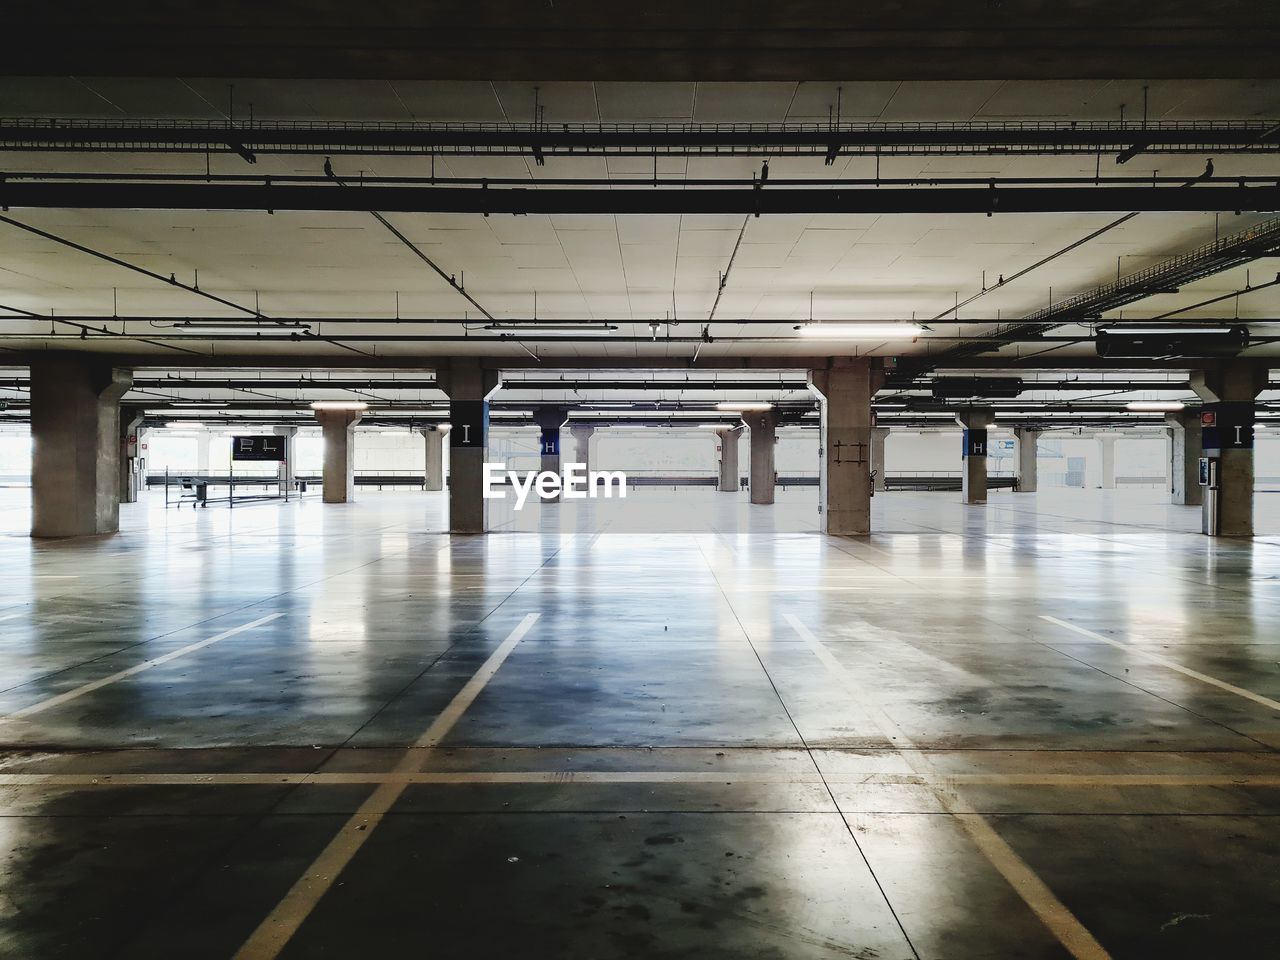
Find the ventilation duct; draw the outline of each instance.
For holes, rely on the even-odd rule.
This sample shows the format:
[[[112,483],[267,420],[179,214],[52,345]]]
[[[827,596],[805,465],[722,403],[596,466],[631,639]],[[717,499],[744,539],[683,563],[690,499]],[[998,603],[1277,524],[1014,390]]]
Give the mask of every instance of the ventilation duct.
[[[934,398],[941,399],[968,398],[1015,398],[1023,391],[1023,382],[1021,378],[1001,377],[939,377],[932,380],[932,393]]]
[[[1130,358],[1155,359],[1231,357],[1249,346],[1250,338],[1248,327],[1243,325],[1218,328],[1184,328],[1110,329],[1098,331],[1096,338],[1097,355],[1104,358]]]

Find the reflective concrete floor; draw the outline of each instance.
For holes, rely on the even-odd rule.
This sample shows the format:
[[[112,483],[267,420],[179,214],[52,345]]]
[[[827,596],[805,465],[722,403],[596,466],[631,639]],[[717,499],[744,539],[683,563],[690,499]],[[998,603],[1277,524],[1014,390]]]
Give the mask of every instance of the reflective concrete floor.
[[[70,958],[390,957],[753,958],[1263,957],[1280,949],[1280,538],[1214,543],[1194,534],[1195,512],[1162,505],[1160,491],[1031,495],[966,509],[951,494],[877,497],[878,534],[861,539],[822,538],[802,496],[766,509],[705,490],[618,505],[545,507],[530,532],[455,539],[439,533],[439,495],[374,493],[353,505],[292,504],[166,513],[153,502],[127,507],[120,536],[85,542],[34,542],[23,535],[24,492],[0,491],[0,545],[0,957]],[[700,522],[690,534],[668,529],[680,515]]]

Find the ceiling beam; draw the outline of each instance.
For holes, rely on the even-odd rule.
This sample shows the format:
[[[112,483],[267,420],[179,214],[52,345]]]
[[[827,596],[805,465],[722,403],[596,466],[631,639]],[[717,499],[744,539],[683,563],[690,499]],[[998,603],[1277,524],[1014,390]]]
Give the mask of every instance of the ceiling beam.
[[[984,214],[1088,212],[1274,211],[1280,209],[1280,187],[1199,185],[1194,187],[1020,187],[1016,188],[678,189],[643,187],[624,189],[554,189],[367,186],[355,189],[316,185],[23,182],[0,181],[0,205],[16,209],[35,208],[350,212],[384,212],[511,214],[601,214],[624,215],[683,214]]]

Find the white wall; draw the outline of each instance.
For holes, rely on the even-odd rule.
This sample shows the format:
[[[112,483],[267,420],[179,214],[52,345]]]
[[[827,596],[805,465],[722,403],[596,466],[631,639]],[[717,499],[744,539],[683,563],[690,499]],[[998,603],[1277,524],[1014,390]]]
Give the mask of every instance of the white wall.
[[[32,457],[32,442],[29,428],[24,425],[0,425],[0,482],[6,481],[27,484],[30,478]]]
[[[706,430],[627,429],[598,428],[593,439],[594,467],[644,473],[714,474],[717,462],[715,436]],[[960,433],[959,428],[937,432],[894,430],[886,440],[886,468],[889,474],[958,474],[961,468]],[[230,434],[222,431],[159,428],[146,431],[142,438],[149,471],[193,472],[197,469],[199,437],[209,438],[209,471],[225,472],[230,464]],[[356,428],[356,470],[363,473],[421,473],[425,467],[425,439],[405,429]],[[1084,487],[1095,488],[1101,484],[1100,446],[1094,435],[1077,436],[1065,432],[1043,434],[1039,446],[1039,482],[1042,489],[1065,484],[1070,457],[1082,460]],[[1166,483],[1169,442],[1161,437],[1122,436],[1115,443],[1117,477],[1149,477],[1155,482]],[[818,467],[818,431],[785,426],[779,429],[776,460],[778,474],[789,476],[816,475]],[[539,431],[531,428],[493,428],[489,454],[494,461],[506,461],[512,469],[537,469]],[[24,478],[30,475],[31,440],[25,424],[0,427],[0,477]],[[1280,484],[1280,431],[1261,430],[1256,439],[1255,472],[1261,483]],[[297,472],[317,475],[322,469],[323,444],[318,427],[301,428],[296,441]],[[994,429],[988,467],[992,473],[1016,473],[1016,449],[1002,450],[999,441],[1013,439],[1010,431]],[[740,475],[749,472],[749,435],[739,439]],[[272,465],[237,464],[236,473],[272,473]],[[571,456],[575,442],[567,429],[562,436],[562,451]],[[246,428],[235,432],[242,435],[270,433],[268,428]]]
[[[363,430],[357,429],[355,439],[355,469],[357,473],[408,473],[421,474],[425,469],[425,438],[406,429],[374,428]]]

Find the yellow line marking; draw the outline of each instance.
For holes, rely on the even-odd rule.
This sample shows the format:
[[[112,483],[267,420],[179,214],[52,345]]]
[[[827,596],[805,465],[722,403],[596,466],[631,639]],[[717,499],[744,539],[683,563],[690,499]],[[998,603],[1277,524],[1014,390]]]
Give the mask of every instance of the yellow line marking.
[[[1077,626],[1068,622],[1051,616],[1041,615],[1042,619],[1083,636],[1089,637],[1173,670],[1184,675],[1216,687],[1274,710],[1280,711],[1280,702],[1223,681],[1186,667],[1166,657],[1143,650],[1140,645],[1116,640]]]
[[[973,807],[954,792],[935,786],[934,793],[944,810],[955,818],[978,849],[1013,888],[1044,925],[1077,960],[1110,960],[1110,954]],[[910,738],[880,707],[873,696],[809,629],[792,614],[788,613],[784,617],[829,671],[841,678],[871,721],[890,742],[907,749],[898,754],[913,771],[922,776],[937,776],[927,757],[915,750]]]
[[[117,682],[209,646],[213,644],[281,617],[283,613],[273,613],[149,660],[20,709],[0,718],[1,721],[20,719],[60,705]]]
[[[432,784],[519,784],[680,783],[733,785],[742,784],[837,784],[950,786],[955,785],[1034,786],[1082,788],[1111,787],[1241,786],[1280,787],[1280,774],[1075,774],[923,773],[871,772],[794,774],[753,771],[482,771],[427,772],[410,770],[381,772],[281,773],[0,773],[0,786],[24,787],[135,786],[223,786],[289,784],[325,785]]]
[[[234,955],[234,960],[270,960],[277,957],[342,871],[351,861],[407,787],[407,782],[384,782],[368,797],[273,910]],[[406,774],[420,770],[438,744],[473,702],[539,617],[536,612],[527,615],[485,662],[401,759],[392,773]]]

